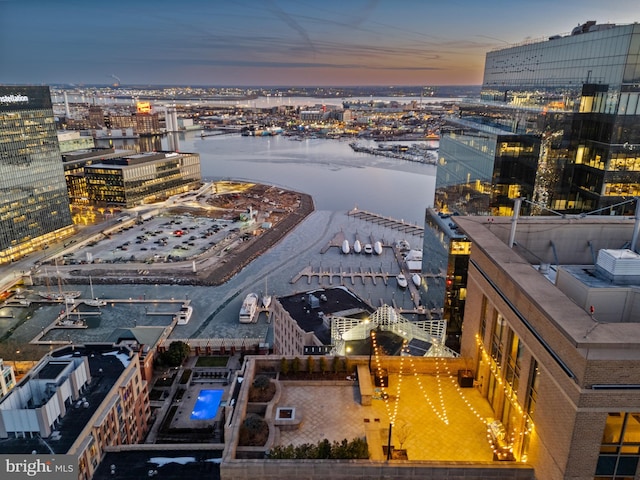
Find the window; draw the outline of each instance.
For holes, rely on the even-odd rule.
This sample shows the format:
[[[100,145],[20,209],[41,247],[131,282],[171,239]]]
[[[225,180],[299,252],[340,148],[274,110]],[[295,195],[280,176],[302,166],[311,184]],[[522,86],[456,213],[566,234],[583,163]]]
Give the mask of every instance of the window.
[[[640,456],[640,413],[615,413],[608,414],[603,434],[600,452],[596,469],[595,480],[634,480]]]
[[[482,299],[481,316],[480,339],[484,344],[485,338],[487,324],[488,308],[488,302],[487,297],[483,295]]]
[[[494,312],[491,347],[491,355],[498,367],[502,367],[504,345],[503,344],[506,333],[509,330],[502,315],[494,311]]]
[[[540,373],[539,368],[535,359],[532,359],[526,396],[525,403],[525,409],[529,417],[533,418],[534,413],[537,400],[537,389],[538,391]]]
[[[509,330],[509,339],[507,343],[505,373],[505,379],[512,388],[514,392],[517,392],[519,384],[520,370],[520,365],[522,353],[521,343],[517,335],[513,331]]]

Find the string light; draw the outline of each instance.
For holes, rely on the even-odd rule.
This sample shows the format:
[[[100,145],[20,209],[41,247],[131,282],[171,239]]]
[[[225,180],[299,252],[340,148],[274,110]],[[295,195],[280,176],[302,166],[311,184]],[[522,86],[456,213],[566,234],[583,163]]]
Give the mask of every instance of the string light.
[[[475,334],[476,343],[480,350],[483,362],[487,364],[491,373],[498,384],[502,386],[505,398],[506,398],[522,418],[521,425],[524,425],[524,429],[516,434],[516,428],[513,429],[510,440],[512,446],[515,442],[517,437],[521,438],[523,442],[526,436],[532,435],[535,426],[530,416],[524,410],[520,403],[514,390],[509,382],[503,381],[502,369],[491,355],[487,351],[478,334]],[[526,461],[526,455],[522,456],[521,461]]]
[[[449,422],[443,390],[443,374],[440,367],[444,370],[444,376],[448,377],[461,399],[468,409],[485,427],[487,431],[487,440],[491,449],[497,458],[505,459],[505,448],[495,441],[490,422],[475,408],[466,396],[457,381],[457,377],[451,374],[448,364],[440,359],[435,358],[436,372],[435,377],[438,397],[437,404],[429,395],[419,375],[412,356],[404,355],[407,351],[407,341],[405,340],[402,346],[394,406],[391,408],[388,380],[385,384],[385,371],[382,367],[380,348],[377,341],[375,331],[371,331],[371,338],[375,359],[375,368],[390,424],[395,424],[399,409],[402,383],[404,372],[404,357],[408,357],[412,373],[426,402],[439,420],[449,426]],[[508,441],[507,451],[512,455],[517,436],[522,439],[533,432],[534,425],[531,419],[523,410],[518,401],[516,393],[508,382],[503,381],[500,368],[488,353],[476,334],[476,341],[481,351],[483,360],[487,363],[498,384],[502,386],[505,396],[524,421],[524,430],[516,434],[515,427]],[[526,455],[522,456],[521,461],[526,461]]]

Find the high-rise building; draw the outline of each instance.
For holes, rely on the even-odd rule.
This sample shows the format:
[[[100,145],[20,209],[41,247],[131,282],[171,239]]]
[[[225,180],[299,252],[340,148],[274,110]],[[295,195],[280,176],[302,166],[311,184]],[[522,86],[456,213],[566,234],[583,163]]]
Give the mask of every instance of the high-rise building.
[[[67,190],[51,102],[49,87],[33,86],[0,86],[0,263],[9,262],[40,248],[52,240],[70,235],[73,231]]]
[[[471,212],[510,216],[515,198],[522,197],[539,205],[533,208],[526,201],[522,213],[541,213],[545,208],[564,213],[577,213],[601,210],[605,213],[628,213],[618,204],[640,194],[640,24],[618,25],[587,22],[565,35],[556,35],[542,41],[533,41],[489,52],[486,57],[483,83],[480,100],[461,103],[457,116],[450,118],[448,133],[444,133],[441,144],[437,188],[450,199],[455,195],[458,208]]]
[[[459,216],[451,218],[473,244],[470,253],[461,354],[468,362],[480,392],[491,405],[495,418],[502,423],[516,460],[528,463],[535,468],[537,479],[587,479],[594,480],[638,478],[640,459],[640,305],[640,255],[635,252],[640,228],[638,220],[624,216],[575,215],[570,218],[531,216],[515,219],[504,217]]]

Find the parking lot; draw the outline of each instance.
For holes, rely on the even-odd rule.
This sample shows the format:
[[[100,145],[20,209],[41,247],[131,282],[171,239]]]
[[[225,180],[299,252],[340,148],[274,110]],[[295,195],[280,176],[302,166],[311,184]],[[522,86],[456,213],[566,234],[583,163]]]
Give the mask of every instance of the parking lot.
[[[115,231],[95,239],[77,251],[63,255],[58,265],[68,265],[110,263],[164,263],[189,260],[209,251],[222,242],[229,242],[234,240],[252,237],[257,226],[255,218],[244,221],[237,221],[182,214],[178,215],[168,212],[143,220],[131,221]]]

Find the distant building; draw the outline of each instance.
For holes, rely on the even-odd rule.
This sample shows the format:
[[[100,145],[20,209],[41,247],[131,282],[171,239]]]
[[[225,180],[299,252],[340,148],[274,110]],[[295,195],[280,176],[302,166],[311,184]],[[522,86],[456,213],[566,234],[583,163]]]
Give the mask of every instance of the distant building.
[[[120,158],[129,154],[130,152],[123,150],[116,150],[113,148],[88,148],[65,152],[62,156],[64,171],[70,202],[74,205],[88,205],[91,203],[87,189],[85,174],[85,167],[89,166],[95,163],[100,163],[105,160],[113,158]],[[89,137],[93,142],[93,138]]]
[[[90,149],[95,148],[95,142],[93,137],[88,135],[81,135],[81,131],[59,131],[57,135],[61,154],[74,151]]]
[[[0,436],[3,440],[3,452],[20,453],[54,453],[72,455],[78,459],[78,478],[90,480],[109,447],[139,443],[143,440],[147,431],[150,410],[147,386],[141,375],[140,366],[128,348],[120,346],[94,344],[90,346],[68,346],[54,351],[44,357],[0,402]]]
[[[503,217],[460,216],[451,218],[472,244],[469,260],[461,354],[468,360],[481,394],[487,398],[513,445],[514,459],[534,466],[537,479],[556,480],[571,478],[590,479],[638,478],[640,430],[640,256],[636,253],[640,226],[633,218],[597,216],[567,218],[529,216],[514,220]]]
[[[318,122],[323,121],[326,116],[327,116],[326,111],[320,110],[304,110],[300,112],[299,118],[300,116],[300,121],[305,122]]]
[[[106,124],[105,120],[105,116],[104,112],[100,106],[93,105],[89,107],[88,114],[88,118],[91,128],[103,128]]]
[[[620,206],[621,202],[640,193],[640,57],[637,53],[640,34],[640,24],[618,25],[588,22],[575,28],[570,35],[552,37],[490,52],[486,56],[483,84],[479,101],[462,101],[457,115],[450,117],[442,133],[436,186],[440,203],[464,212],[494,215],[511,215],[515,198],[523,197],[539,206],[523,205],[523,213],[545,214],[544,209],[565,213],[600,212],[623,214],[630,205]]]
[[[0,263],[6,263],[43,248],[48,242],[71,235],[74,231],[54,119],[49,88],[28,86],[0,86],[0,176],[3,187],[0,197]]]
[[[88,198],[90,203],[105,207],[115,206],[129,208],[134,206],[163,200],[173,195],[191,190],[199,186],[201,181],[200,159],[198,154],[190,153],[162,152],[149,152],[114,158],[106,159],[100,163],[85,166],[84,171]]]

